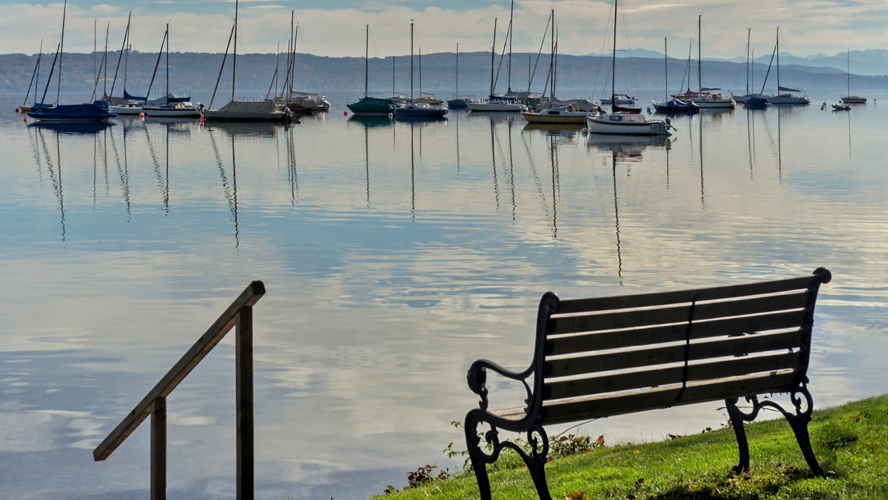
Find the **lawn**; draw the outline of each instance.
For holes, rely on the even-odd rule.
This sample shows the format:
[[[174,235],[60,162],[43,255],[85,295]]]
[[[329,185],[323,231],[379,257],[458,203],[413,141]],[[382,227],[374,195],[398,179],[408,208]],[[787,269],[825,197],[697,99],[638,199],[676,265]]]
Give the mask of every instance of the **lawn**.
[[[661,499],[888,499],[888,394],[814,412],[809,426],[813,447],[824,469],[836,473],[827,480],[814,476],[806,464],[787,422],[782,418],[745,425],[750,447],[750,472],[734,475],[730,471],[737,461],[738,453],[733,430],[726,428],[660,442],[640,444],[598,445],[597,439],[587,438],[572,447],[570,442],[563,443],[564,452],[545,466],[552,499],[570,498]],[[434,472],[414,478],[413,483],[420,483],[385,495],[388,500],[430,499],[435,500],[479,499],[474,473],[462,470],[446,480],[434,477]],[[527,470],[513,452],[506,451],[490,475],[494,500],[538,499]]]

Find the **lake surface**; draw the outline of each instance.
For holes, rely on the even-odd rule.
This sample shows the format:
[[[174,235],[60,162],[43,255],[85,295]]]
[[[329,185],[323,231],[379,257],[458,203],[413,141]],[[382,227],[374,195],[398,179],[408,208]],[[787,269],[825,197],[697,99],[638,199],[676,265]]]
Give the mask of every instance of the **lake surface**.
[[[450,426],[478,403],[464,382],[468,364],[482,356],[514,369],[530,363],[536,304],[548,289],[570,298],[708,286],[804,275],[823,265],[834,273],[818,299],[810,378],[816,408],[887,392],[888,190],[887,93],[871,94],[880,101],[840,113],[820,110],[821,94],[807,107],[713,113],[672,119],[678,131],[669,139],[585,137],[577,130],[528,128],[520,116],[452,112],[444,122],[407,122],[343,117],[343,96],[331,96],[334,110],[293,125],[203,125],[193,122],[124,119],[104,128],[76,133],[26,125],[13,111],[19,98],[0,96],[0,391],[0,491],[5,499],[111,499],[148,498],[149,425],[142,425],[107,461],[94,463],[91,451],[137,403],[252,279],[263,279],[269,293],[255,306],[256,498],[363,498],[406,483],[406,472],[424,464],[454,467],[440,452],[451,442],[463,448],[463,432]],[[228,336],[169,397],[169,498],[233,498],[235,464],[233,335]],[[693,433],[725,422],[725,412],[715,403],[594,421],[579,429],[612,442],[661,439],[668,433]],[[494,379],[493,406],[519,406],[523,390]]]

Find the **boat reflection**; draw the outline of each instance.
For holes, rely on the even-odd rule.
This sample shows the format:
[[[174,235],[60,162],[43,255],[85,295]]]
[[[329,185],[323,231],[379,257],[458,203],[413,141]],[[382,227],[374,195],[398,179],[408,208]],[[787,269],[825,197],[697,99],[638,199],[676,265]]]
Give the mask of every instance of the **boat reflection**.
[[[29,128],[33,128],[53,131],[59,133],[77,135],[92,135],[97,134],[115,125],[110,122],[86,122],[82,123],[70,122],[56,122],[36,121],[28,125]]]
[[[250,136],[275,137],[280,131],[289,129],[293,126],[284,122],[261,122],[211,121],[204,125],[207,130],[216,130],[225,131],[230,136]]]
[[[362,125],[366,128],[375,127],[386,127],[394,125],[393,120],[391,118],[383,116],[361,116],[353,115],[347,120],[349,124],[355,124]]]

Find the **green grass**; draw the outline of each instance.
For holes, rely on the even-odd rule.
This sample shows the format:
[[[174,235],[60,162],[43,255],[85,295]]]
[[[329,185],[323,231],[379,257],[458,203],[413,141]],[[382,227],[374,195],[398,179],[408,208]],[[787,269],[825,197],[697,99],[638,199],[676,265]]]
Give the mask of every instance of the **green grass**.
[[[825,479],[814,476],[804,461],[788,423],[783,418],[745,425],[750,447],[750,472],[739,475],[730,474],[730,469],[737,462],[738,452],[733,429],[727,429],[660,442],[599,447],[593,451],[555,459],[546,464],[546,472],[552,498],[558,500],[576,492],[584,492],[587,498],[680,499],[888,499],[888,394],[813,413],[809,429],[814,449],[824,469],[835,472],[835,476]],[[442,500],[477,499],[479,495],[474,474],[464,472],[449,480],[434,479],[418,487],[408,488],[386,495],[387,500],[437,499]],[[537,497],[527,470],[512,458],[517,455],[504,450],[505,465],[490,474],[494,500],[531,500]]]

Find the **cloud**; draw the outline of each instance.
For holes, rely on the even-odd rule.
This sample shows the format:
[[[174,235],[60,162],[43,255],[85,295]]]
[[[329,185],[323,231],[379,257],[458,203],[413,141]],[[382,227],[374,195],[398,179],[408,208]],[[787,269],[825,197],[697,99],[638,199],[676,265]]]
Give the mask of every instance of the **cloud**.
[[[848,5],[837,0],[802,0],[795,3],[752,0],[741,5],[721,0],[708,0],[691,3],[657,3],[652,0],[628,1],[622,9],[628,32],[621,21],[618,44],[635,48],[659,49],[665,36],[683,39],[695,37],[697,15],[703,15],[704,56],[735,57],[745,50],[746,28],[753,26],[753,38],[759,46],[773,43],[775,28],[781,25],[781,45],[796,55],[833,54],[846,47],[864,49],[888,46],[888,34],[882,29],[888,18],[888,4],[867,0]],[[428,53],[454,50],[457,41],[462,51],[488,51],[491,45],[494,18],[498,18],[497,41],[503,42],[508,23],[508,5],[483,4],[463,9],[421,1],[371,2],[362,7],[298,8],[294,14],[300,26],[300,50],[327,56],[354,56],[363,53],[365,24],[371,26],[371,56],[403,55],[409,51],[409,22],[414,18],[418,44]],[[230,1],[177,3],[159,1],[149,6],[134,7],[131,41],[135,50],[156,51],[166,22],[171,22],[173,51],[222,52],[235,14]],[[564,53],[581,54],[596,52],[611,38],[606,33],[611,23],[611,2],[588,0],[527,0],[516,3],[513,50],[537,52],[550,10],[554,7]],[[41,38],[56,40],[61,22],[61,5],[16,3],[4,6],[4,16],[0,21],[0,52],[35,52]],[[285,4],[271,0],[244,0],[246,6],[241,9],[238,47],[241,52],[274,52],[279,41],[286,40],[290,17],[282,14]],[[126,25],[126,10],[103,3],[89,8],[69,4],[66,49],[79,52],[92,51],[94,21],[111,22],[111,47],[119,44]]]

